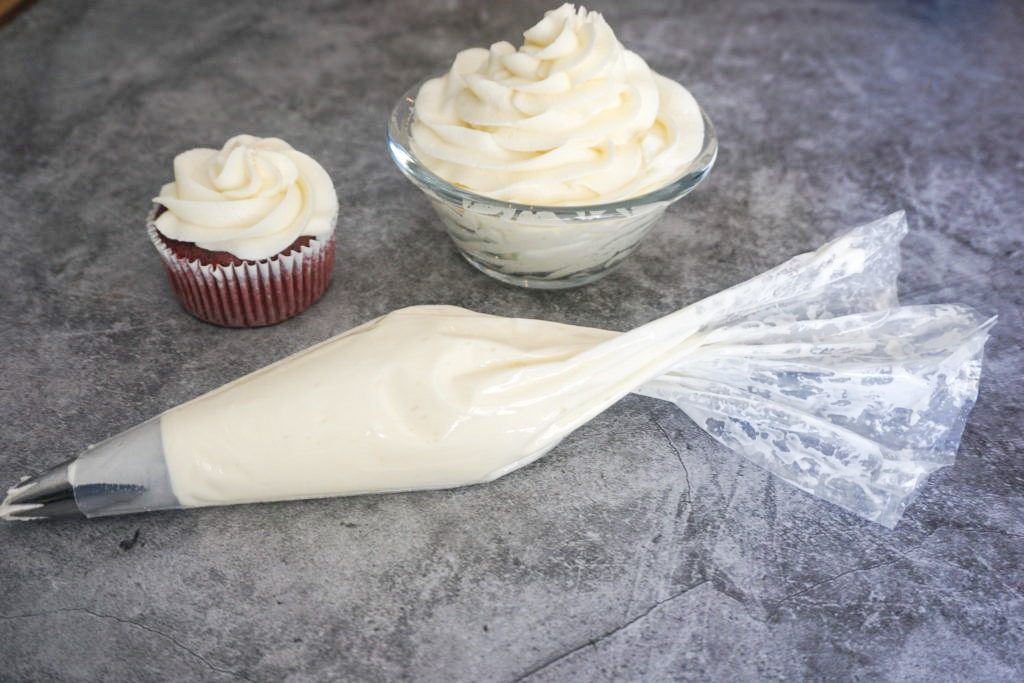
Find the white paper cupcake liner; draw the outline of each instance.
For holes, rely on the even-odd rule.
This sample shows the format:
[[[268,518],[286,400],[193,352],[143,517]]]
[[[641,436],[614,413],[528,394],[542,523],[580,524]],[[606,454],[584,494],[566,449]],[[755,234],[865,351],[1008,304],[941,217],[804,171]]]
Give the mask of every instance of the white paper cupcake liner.
[[[304,311],[323,295],[329,285],[334,262],[335,240],[333,231],[328,239],[312,238],[307,245],[289,253],[254,262],[248,261],[235,265],[206,264],[180,257],[164,242],[155,225],[156,207],[147,219],[147,233],[162,259],[172,287],[183,307],[194,316],[206,322],[227,327],[256,327],[277,324]]]

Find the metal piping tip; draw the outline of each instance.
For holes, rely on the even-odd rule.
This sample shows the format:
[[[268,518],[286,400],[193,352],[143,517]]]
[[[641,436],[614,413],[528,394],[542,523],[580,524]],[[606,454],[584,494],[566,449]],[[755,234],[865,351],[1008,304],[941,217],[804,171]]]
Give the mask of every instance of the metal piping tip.
[[[84,516],[79,509],[75,500],[73,487],[68,478],[68,466],[73,461],[68,461],[36,476],[25,478],[18,484],[8,490],[5,498],[0,505],[0,519],[23,521],[80,517]]]
[[[40,504],[11,504],[5,499],[0,505],[0,519],[11,521],[29,521],[43,518],[30,512],[43,506]]]

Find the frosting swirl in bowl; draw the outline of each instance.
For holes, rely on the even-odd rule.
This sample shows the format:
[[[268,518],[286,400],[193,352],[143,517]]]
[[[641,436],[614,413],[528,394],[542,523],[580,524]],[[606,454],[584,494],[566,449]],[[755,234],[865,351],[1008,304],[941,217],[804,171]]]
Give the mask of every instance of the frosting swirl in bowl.
[[[652,71],[641,57],[623,47],[601,14],[565,3],[524,33],[524,43],[518,50],[507,42],[460,51],[447,75],[427,81],[416,96],[411,148],[418,159],[435,174],[456,185],[493,198],[525,204],[556,206],[604,203],[635,197],[663,186],[680,176],[700,152],[705,132],[699,106],[689,92],[679,84]]]
[[[178,155],[174,161],[174,182],[164,185],[154,202],[168,209],[155,220],[157,229],[168,238],[194,243],[203,249],[228,252],[241,259],[258,260],[277,255],[301,236],[323,237],[331,234],[337,217],[338,204],[334,185],[326,172],[317,162],[280,139],[238,135],[227,141],[222,149],[196,148]]]

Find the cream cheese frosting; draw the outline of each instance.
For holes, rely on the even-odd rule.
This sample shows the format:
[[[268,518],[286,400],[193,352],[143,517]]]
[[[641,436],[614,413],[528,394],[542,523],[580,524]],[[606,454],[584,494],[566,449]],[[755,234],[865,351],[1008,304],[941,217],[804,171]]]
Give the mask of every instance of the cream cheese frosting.
[[[156,218],[156,228],[166,237],[193,243],[206,250],[228,252],[241,259],[258,260],[275,256],[301,236],[326,237],[333,231],[338,211],[337,195],[331,179],[319,163],[278,138],[260,138],[249,135],[238,135],[227,141],[222,149],[197,148],[179,154],[174,161],[174,181],[163,186],[153,202],[168,209]]]
[[[524,33],[524,43],[517,49],[508,42],[460,51],[447,75],[425,82],[416,97],[411,149],[426,167],[449,182],[486,196],[517,203],[554,206],[613,202],[645,194],[678,178],[701,151],[704,135],[703,117],[694,98],[683,86],[652,71],[641,57],[623,47],[601,14],[567,4],[546,13],[542,20]]]
[[[594,377],[601,363],[578,366],[566,361],[614,334],[537,320],[496,317],[447,306],[420,306],[396,311],[163,414],[162,419],[163,444],[175,495],[186,506],[449,487],[490,480],[544,454],[572,429],[631,388],[624,383],[616,390]]]

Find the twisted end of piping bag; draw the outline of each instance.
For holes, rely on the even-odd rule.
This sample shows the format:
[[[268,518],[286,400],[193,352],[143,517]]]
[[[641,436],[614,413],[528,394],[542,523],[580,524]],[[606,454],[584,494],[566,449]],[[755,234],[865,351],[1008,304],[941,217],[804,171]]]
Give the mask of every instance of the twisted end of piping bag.
[[[709,316],[703,346],[671,371],[637,389],[637,393],[672,401],[719,442],[794,486],[892,529],[933,470],[953,463],[965,423],[977,397],[985,341],[996,318],[984,318],[965,305],[898,306],[895,283],[900,269],[899,242],[908,230],[903,211],[851,230],[813,253],[799,256],[760,276],[695,304]]]

